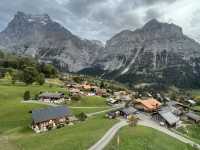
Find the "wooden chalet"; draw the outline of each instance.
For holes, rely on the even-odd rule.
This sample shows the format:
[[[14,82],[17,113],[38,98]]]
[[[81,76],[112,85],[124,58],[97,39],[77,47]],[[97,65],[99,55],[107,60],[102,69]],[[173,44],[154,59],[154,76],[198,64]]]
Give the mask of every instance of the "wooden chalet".
[[[92,88],[93,87],[89,84],[82,84],[81,87],[83,90],[91,90]]]
[[[64,106],[59,106],[57,107],[48,107],[48,108],[32,110],[32,121],[31,126],[33,130],[37,133],[44,132],[44,131],[48,131],[49,129],[53,129],[64,125],[69,123],[70,122],[69,118],[71,115],[71,114],[68,108]]]
[[[64,101],[64,97],[65,97],[64,93],[52,93],[46,92],[39,95],[39,100],[46,102],[52,102],[56,103],[59,102],[57,103]]]
[[[187,118],[194,121],[196,123],[200,123],[200,116],[192,112],[187,112],[189,113],[186,113]]]
[[[105,90],[107,89],[102,89],[99,88],[95,89],[95,92],[97,96],[107,97],[108,95],[107,91]]]
[[[136,113],[138,112],[135,108],[131,107],[127,107],[127,108],[120,109],[120,115],[121,115],[126,118],[130,115],[138,114]]]
[[[71,96],[76,96],[81,94],[81,93],[80,89],[76,88],[70,88],[69,91]]]
[[[152,117],[154,120],[165,123],[165,125],[167,125],[169,127],[176,127],[178,124],[180,120],[180,118],[175,115],[169,110],[162,110],[160,111],[159,111],[153,114]]]
[[[143,110],[148,112],[152,112],[158,110],[160,108],[161,104],[160,102],[153,98],[149,98],[145,100],[138,99],[136,100],[135,107],[140,110]]]

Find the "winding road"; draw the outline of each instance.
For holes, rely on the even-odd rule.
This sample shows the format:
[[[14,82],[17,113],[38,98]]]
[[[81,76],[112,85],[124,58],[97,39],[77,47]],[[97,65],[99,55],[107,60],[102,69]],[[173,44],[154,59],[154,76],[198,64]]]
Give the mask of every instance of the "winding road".
[[[150,117],[143,114],[140,114],[138,115],[140,119],[138,123],[138,124],[143,126],[150,127],[166,134],[184,143],[186,143],[192,145],[196,145],[198,149],[200,149],[200,145],[180,135],[176,133],[171,131],[168,129],[164,127],[162,127],[152,120],[151,121]],[[103,150],[106,146],[112,139],[115,135],[120,129],[121,128],[129,124],[127,122],[126,120],[121,120],[121,121],[115,124],[112,128],[108,130],[102,138],[95,144],[88,149],[89,150]]]
[[[88,149],[89,150],[102,150],[112,139],[118,131],[119,129],[129,124],[124,120],[122,121],[121,121],[117,123],[111,128],[106,132],[106,133],[98,142]]]
[[[200,149],[200,145],[191,140],[184,137],[174,132],[173,132],[170,130],[166,128],[161,126],[149,118],[147,120],[147,117],[145,116],[146,119],[143,119],[138,122],[138,124],[143,126],[150,127],[166,134],[174,138],[175,138],[180,141],[184,143],[185,143],[189,144],[193,146],[194,145],[196,145],[198,149]]]

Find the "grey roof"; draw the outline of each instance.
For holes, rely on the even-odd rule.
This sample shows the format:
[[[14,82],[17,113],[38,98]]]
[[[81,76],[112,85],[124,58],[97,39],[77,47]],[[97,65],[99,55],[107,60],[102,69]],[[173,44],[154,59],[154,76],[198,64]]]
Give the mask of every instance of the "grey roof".
[[[162,107],[161,110],[164,111],[170,111],[174,114],[176,115],[180,115],[182,112],[182,111],[173,106],[165,106],[167,107]]]
[[[58,97],[58,98],[64,94],[62,93],[52,93],[47,92],[40,94],[39,97]]]
[[[179,121],[179,117],[176,116],[171,112],[167,110],[163,110],[158,112],[162,117],[162,118],[166,120],[169,125],[173,125]]]
[[[123,113],[130,114],[137,112],[137,110],[135,108],[131,107],[126,107],[128,108],[124,108],[121,110]]]
[[[199,121],[200,121],[200,116],[192,112],[189,112],[185,115],[188,117],[194,120]]]
[[[34,123],[37,123],[49,120],[58,118],[66,116],[69,116],[70,114],[70,113],[69,109],[65,106],[60,106],[56,107],[51,107],[40,109],[32,110],[32,121],[33,119]]]
[[[166,103],[168,104],[167,105],[171,107],[172,106],[174,106],[179,103],[175,101],[170,101]]]

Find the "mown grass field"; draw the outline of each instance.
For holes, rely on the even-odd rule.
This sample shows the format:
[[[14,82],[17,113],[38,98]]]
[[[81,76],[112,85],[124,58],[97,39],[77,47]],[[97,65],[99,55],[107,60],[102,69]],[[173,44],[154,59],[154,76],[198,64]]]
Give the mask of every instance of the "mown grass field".
[[[200,111],[200,105],[196,106],[194,106],[193,109]]]
[[[98,96],[85,96],[80,98],[82,99],[80,100],[75,102],[73,101],[69,102],[67,105],[71,106],[82,107],[108,107],[108,105],[106,105],[106,99]]]
[[[192,90],[187,91],[198,100],[200,100],[200,89],[196,89]]]
[[[70,108],[72,112],[76,115],[76,114],[80,114],[82,112],[87,113],[91,113],[101,111],[109,109],[107,108]]]
[[[181,127],[177,129],[178,131],[185,135],[190,137],[198,143],[200,144],[200,126],[196,124],[191,124],[189,125],[185,126],[187,127]]]
[[[192,147],[177,140],[169,136],[154,129],[141,126],[136,126],[138,127],[125,127],[120,130],[118,134],[114,138],[105,149],[106,150],[193,150],[193,148]],[[117,144],[118,138],[119,135],[119,145]]]
[[[29,90],[33,96],[41,91],[65,91],[65,90],[55,85],[51,86],[47,85],[40,86],[36,85],[27,86],[22,84],[12,85],[8,83],[0,83],[0,144],[0,150],[31,150],[35,149],[40,150],[54,150],[52,149],[61,150],[82,150],[86,149],[91,145],[97,141],[117,120],[109,120],[104,118],[103,114],[95,117],[89,118],[84,122],[71,126],[67,126],[63,128],[40,134],[36,134],[28,127],[31,122],[31,115],[28,111],[36,108],[45,107],[49,107],[44,105],[34,104],[27,104],[21,103],[22,98],[25,90]],[[89,112],[99,111],[100,109],[94,108],[96,109],[72,109],[73,112],[76,113],[84,111]],[[95,99],[94,101],[96,106]]]

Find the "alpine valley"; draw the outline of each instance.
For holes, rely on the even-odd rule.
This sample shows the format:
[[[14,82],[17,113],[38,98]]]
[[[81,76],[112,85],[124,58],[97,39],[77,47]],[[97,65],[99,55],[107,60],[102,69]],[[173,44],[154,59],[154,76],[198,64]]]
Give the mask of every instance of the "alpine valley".
[[[112,79],[125,83],[131,86],[136,84],[143,83],[165,85],[174,85],[180,87],[200,87],[200,44],[188,37],[182,32],[182,28],[174,24],[162,23],[155,19],[149,21],[142,27],[133,31],[129,30],[125,30],[115,35],[110,39],[104,45],[99,41],[82,39],[75,35],[53,20],[46,14],[42,15],[34,15],[26,14],[22,12],[18,12],[6,28],[0,34],[0,49],[21,55],[30,55],[38,59],[42,62],[51,63],[57,67],[61,72],[73,72],[94,75],[98,75],[105,78]]]

